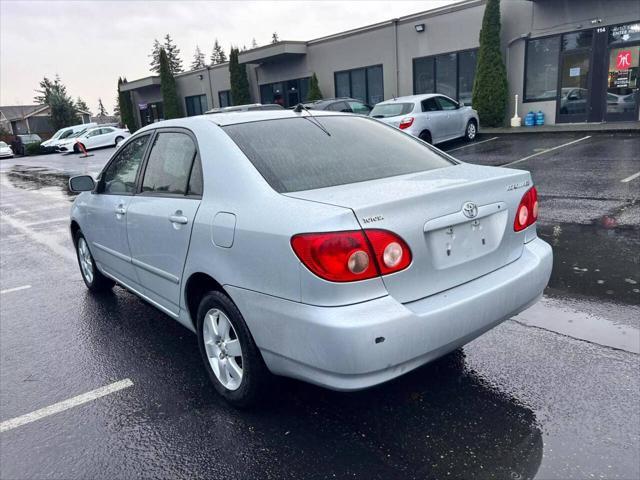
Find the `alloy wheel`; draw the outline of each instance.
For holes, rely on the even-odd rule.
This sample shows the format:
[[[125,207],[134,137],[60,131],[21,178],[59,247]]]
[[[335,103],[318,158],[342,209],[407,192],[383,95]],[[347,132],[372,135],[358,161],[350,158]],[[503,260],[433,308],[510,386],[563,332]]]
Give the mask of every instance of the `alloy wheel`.
[[[469,122],[468,126],[467,127],[467,138],[471,140],[473,140],[475,137],[477,132],[475,124],[473,122]]]
[[[94,276],[93,267],[93,261],[85,239],[82,236],[78,241],[78,245],[77,247],[81,270],[84,277],[88,284],[92,284]]]
[[[218,381],[228,390],[236,390],[241,386],[243,375],[243,364],[242,349],[235,328],[225,313],[219,309],[213,308],[206,313],[203,326],[203,340],[209,363]]]

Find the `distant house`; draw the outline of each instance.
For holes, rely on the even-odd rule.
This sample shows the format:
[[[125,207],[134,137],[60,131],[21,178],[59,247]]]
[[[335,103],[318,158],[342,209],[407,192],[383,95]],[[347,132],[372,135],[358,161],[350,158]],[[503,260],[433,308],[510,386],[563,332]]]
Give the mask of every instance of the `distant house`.
[[[13,135],[32,133],[38,134],[41,138],[45,139],[55,133],[50,116],[50,107],[46,105],[19,105],[17,106],[0,106],[0,125],[3,129]],[[82,123],[89,123],[91,117],[90,112],[82,111],[77,111]]]

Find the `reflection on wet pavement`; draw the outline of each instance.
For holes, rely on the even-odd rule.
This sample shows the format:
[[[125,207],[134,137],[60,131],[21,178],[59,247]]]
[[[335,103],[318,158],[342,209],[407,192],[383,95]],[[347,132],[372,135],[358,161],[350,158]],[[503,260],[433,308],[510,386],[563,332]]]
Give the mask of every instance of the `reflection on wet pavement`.
[[[20,165],[15,165],[6,172],[7,177],[15,187],[28,190],[39,190],[46,187],[59,187],[64,193],[70,197],[74,197],[76,194],[70,191],[68,187],[68,183],[69,175],[62,172],[55,172],[45,167],[36,167]]]
[[[640,304],[640,227],[608,228],[600,224],[579,224],[559,223],[559,224],[538,226],[538,235],[552,245],[554,254],[554,264],[547,294],[555,295],[559,292],[584,295],[617,300],[626,303],[636,305]]]

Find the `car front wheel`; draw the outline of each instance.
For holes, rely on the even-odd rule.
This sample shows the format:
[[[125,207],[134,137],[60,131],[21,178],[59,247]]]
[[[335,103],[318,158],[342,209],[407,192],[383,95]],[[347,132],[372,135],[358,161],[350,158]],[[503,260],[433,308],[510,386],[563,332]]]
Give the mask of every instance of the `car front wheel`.
[[[266,382],[270,374],[267,369],[260,353],[240,312],[231,299],[221,292],[216,291],[206,294],[200,303],[197,316],[197,328],[199,348],[208,374],[217,392],[234,406],[242,408],[255,405],[264,393]]]
[[[474,141],[477,135],[477,126],[475,122],[471,120],[467,124],[465,132],[465,137],[467,141]]]
[[[93,292],[99,292],[109,290],[114,286],[115,282],[102,274],[96,267],[95,262],[89,249],[87,241],[79,230],[75,236],[75,241],[77,257],[83,280],[88,289]]]

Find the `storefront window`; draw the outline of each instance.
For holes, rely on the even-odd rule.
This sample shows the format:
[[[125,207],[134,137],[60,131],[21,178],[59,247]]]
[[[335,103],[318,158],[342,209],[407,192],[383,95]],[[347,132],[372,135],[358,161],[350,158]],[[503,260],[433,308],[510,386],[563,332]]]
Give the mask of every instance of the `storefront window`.
[[[457,85],[456,87],[457,73],[456,71],[457,67],[457,55],[454,53],[451,54],[436,56],[436,92],[443,94],[455,99],[457,96]]]
[[[219,101],[220,108],[229,107],[227,106],[232,106],[233,104],[231,96],[231,91],[229,90],[224,90],[226,91],[221,91],[218,93]]]
[[[367,67],[344,71],[335,73],[335,87],[336,97],[350,97],[371,105],[374,105],[384,99],[383,86],[382,65]]]
[[[414,86],[414,94],[429,93],[441,93],[466,104],[471,104],[472,90],[475,77],[477,50],[470,50],[429,57],[419,58],[413,60]]]
[[[187,116],[193,116],[202,114],[208,110],[207,101],[206,95],[198,95],[192,96],[185,97],[186,111]]]
[[[592,48],[593,30],[586,30],[562,35],[562,50],[564,51],[582,48]]]
[[[309,78],[295,79],[268,84],[260,85],[260,95],[262,104],[278,104],[284,107],[292,107],[307,100],[308,92]]]
[[[631,113],[635,111],[637,90],[640,85],[638,81],[639,73],[639,68],[640,46],[636,45],[634,46],[614,48],[610,50],[609,57],[607,94],[607,113]]]
[[[477,60],[477,50],[471,50],[473,51],[460,52],[458,55],[458,101],[462,102],[466,105],[470,105],[472,101],[472,93],[475,76]]]
[[[536,101],[555,100],[557,95],[558,63],[560,44],[560,36],[554,36],[540,39],[528,40],[526,48],[526,65],[525,70],[526,74],[525,83],[524,101]]]

